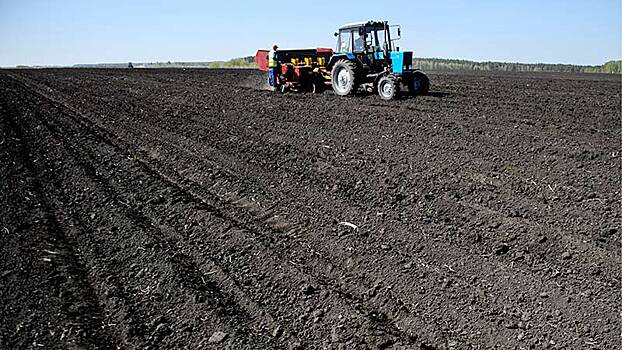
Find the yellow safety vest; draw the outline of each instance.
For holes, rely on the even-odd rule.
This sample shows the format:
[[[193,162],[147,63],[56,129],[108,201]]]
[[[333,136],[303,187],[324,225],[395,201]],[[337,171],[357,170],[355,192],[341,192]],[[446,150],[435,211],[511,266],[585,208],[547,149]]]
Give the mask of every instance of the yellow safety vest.
[[[278,64],[277,65],[276,55],[276,51],[274,50],[270,50],[268,56],[269,65],[267,66],[270,68],[276,68]]]

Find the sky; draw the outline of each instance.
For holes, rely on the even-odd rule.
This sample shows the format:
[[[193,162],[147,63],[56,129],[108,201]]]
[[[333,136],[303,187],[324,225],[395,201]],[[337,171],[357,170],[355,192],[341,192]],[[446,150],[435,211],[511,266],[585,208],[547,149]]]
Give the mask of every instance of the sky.
[[[385,20],[402,26],[401,50],[413,50],[416,57],[456,58],[483,61],[562,63],[597,65],[622,56],[621,0],[470,0],[423,1],[419,0],[357,1],[256,1],[230,0],[215,1],[181,0],[134,0],[0,0],[0,66],[29,65],[68,65],[80,63],[226,60],[235,57],[254,55],[255,51],[277,42],[281,48],[334,47],[335,41],[333,34],[341,24],[370,19]]]

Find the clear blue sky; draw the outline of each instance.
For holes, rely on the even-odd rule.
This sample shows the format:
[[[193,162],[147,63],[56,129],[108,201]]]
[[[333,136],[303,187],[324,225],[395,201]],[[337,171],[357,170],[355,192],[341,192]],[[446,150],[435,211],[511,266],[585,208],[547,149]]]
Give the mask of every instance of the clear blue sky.
[[[601,64],[608,60],[621,58],[621,0],[471,0],[422,1],[418,0],[370,1],[307,1],[308,5],[296,5],[296,1],[246,1],[238,0],[212,1],[53,0],[0,0],[0,66],[23,64],[66,65],[74,63],[164,61],[200,61],[225,59],[253,54],[259,48],[266,48],[276,41],[282,48],[328,46],[334,47],[333,33],[338,26],[347,22],[370,19],[384,19],[403,26],[401,48],[415,51],[415,56],[522,62]]]

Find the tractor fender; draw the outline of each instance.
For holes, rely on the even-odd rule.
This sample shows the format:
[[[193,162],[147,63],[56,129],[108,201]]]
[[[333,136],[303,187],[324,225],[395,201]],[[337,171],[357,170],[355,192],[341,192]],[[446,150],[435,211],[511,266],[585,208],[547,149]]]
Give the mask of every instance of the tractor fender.
[[[381,79],[385,77],[389,77],[393,79],[398,82],[402,81],[402,77],[398,75],[396,75],[388,71],[385,71],[375,75],[373,82],[374,91],[377,89],[378,83]]]
[[[330,72],[332,70],[333,66],[336,62],[340,60],[344,60],[355,61],[355,55],[351,53],[335,53],[337,54],[333,54],[329,60],[329,61],[326,66],[326,70]]]
[[[403,75],[411,75],[415,73],[421,73],[427,76],[427,72],[426,74],[423,70],[417,68],[413,68],[415,69],[404,70],[402,74]]]
[[[419,73],[425,75],[426,77],[428,76],[423,70],[417,69],[411,69],[403,72],[402,75],[404,82],[407,83],[412,79],[415,74]]]
[[[372,84],[373,82],[374,89],[376,88],[378,81],[382,78],[386,76],[393,75],[388,69],[384,69],[386,70],[380,72],[368,75],[367,76],[368,79],[373,79]]]

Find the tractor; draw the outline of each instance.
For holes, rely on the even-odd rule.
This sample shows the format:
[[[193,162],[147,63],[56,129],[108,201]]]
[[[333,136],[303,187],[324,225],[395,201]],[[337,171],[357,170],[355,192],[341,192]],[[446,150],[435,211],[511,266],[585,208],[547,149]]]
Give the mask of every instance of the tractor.
[[[386,21],[370,21],[343,25],[335,35],[337,39],[336,51],[327,64],[326,69],[331,71],[331,81],[334,92],[338,95],[344,96],[353,94],[360,88],[372,92],[377,91],[382,99],[389,100],[398,97],[401,90],[401,85],[405,85],[410,93],[414,95],[428,94],[429,88],[429,79],[423,72],[412,68],[413,58],[413,51],[400,51],[393,43],[401,38],[401,26],[389,26]],[[396,28],[397,38],[391,38],[391,27]]]
[[[335,34],[337,38],[336,51],[324,48],[299,50],[277,50],[277,58],[281,65],[276,90],[283,91],[291,90],[320,92],[325,87],[331,87],[338,96],[353,95],[359,91],[377,92],[382,99],[389,100],[398,98],[403,85],[413,95],[424,95],[428,93],[430,84],[428,77],[421,71],[413,68],[413,51],[400,51],[394,42],[401,38],[401,26],[389,26],[388,21],[368,21],[343,25]],[[259,69],[267,71],[267,50],[259,50],[255,56]],[[391,38],[392,31],[396,34],[396,38]]]

